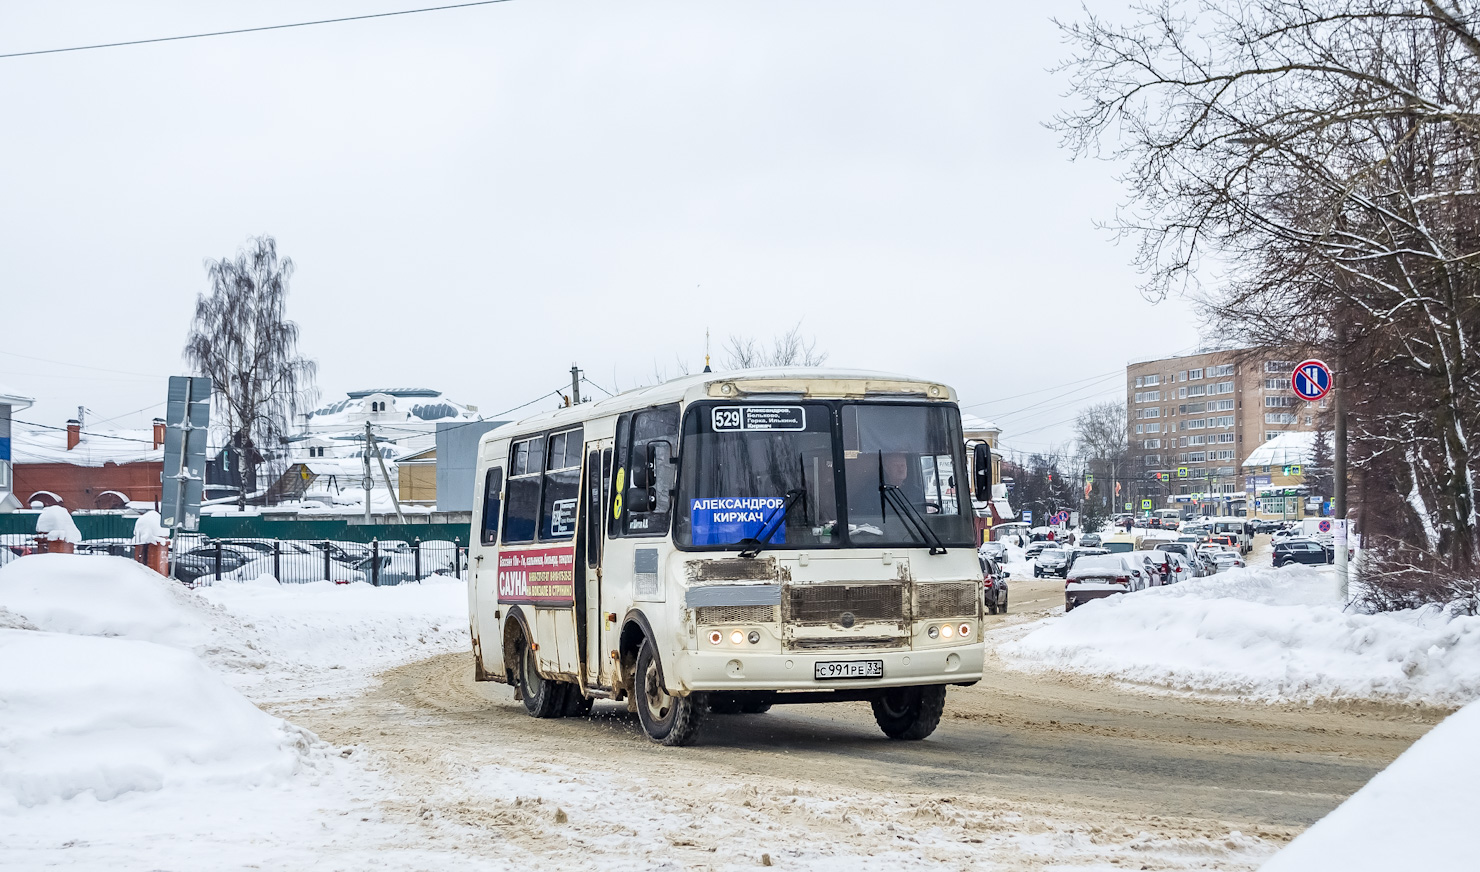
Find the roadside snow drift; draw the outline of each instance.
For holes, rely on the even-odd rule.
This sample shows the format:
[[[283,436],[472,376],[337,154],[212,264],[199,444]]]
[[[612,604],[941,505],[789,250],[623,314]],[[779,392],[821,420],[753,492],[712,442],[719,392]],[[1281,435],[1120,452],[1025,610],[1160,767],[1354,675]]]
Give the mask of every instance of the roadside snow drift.
[[[1399,869],[1435,871],[1475,869],[1474,808],[1480,777],[1480,702],[1464,707],[1434,728],[1350,798],[1300,836],[1262,868],[1262,872],[1283,872],[1287,870],[1349,872],[1388,872]]]
[[[266,714],[229,687],[188,652],[152,643],[0,628],[0,808],[37,805],[86,793],[103,802],[127,793],[200,783],[249,785],[273,781],[292,774],[313,742],[311,734]]]
[[[257,686],[265,695],[307,695],[357,687],[382,667],[467,646],[466,592],[460,583],[374,588],[368,585],[225,585],[193,592],[130,560],[113,557],[51,554],[22,557],[0,567],[0,813],[86,795],[98,801],[187,785],[238,787],[278,782],[329,751],[309,733],[261,711],[232,687]]]
[[[1370,699],[1452,705],[1480,699],[1480,618],[1450,616],[1435,608],[1369,615],[1343,611],[1331,571],[1301,566],[1236,570],[1208,578],[1094,601],[1040,627],[1019,640],[1001,645],[997,652],[1011,668],[1047,668],[1100,675],[1178,690],[1236,694],[1263,700]]]
[[[208,610],[183,587],[172,583],[137,562],[119,557],[38,553],[0,567],[0,606],[26,618],[40,630],[77,635],[122,637],[189,648],[205,644],[210,636]]]

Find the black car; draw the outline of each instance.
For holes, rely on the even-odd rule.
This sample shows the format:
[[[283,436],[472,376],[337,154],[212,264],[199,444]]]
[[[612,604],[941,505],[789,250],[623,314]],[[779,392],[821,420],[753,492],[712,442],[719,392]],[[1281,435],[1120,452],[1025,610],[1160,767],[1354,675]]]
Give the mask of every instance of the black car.
[[[181,581],[190,582],[204,576],[214,576],[216,571],[217,549],[215,543],[199,546],[184,553],[176,555],[174,559],[174,577]],[[235,570],[257,556],[256,552],[252,549],[223,545],[220,550],[220,570],[224,574]]]
[[[1275,544],[1273,552],[1273,566],[1279,567],[1292,563],[1315,565],[1323,565],[1332,561],[1332,554],[1322,543],[1308,539],[1289,539]]]
[[[1034,568],[1034,577],[1065,577],[1068,571],[1069,559],[1069,551],[1056,547],[1041,550],[1037,557]]]
[[[1008,581],[1007,574],[993,558],[979,554],[983,577],[984,603],[988,614],[1006,614],[1008,605]]]

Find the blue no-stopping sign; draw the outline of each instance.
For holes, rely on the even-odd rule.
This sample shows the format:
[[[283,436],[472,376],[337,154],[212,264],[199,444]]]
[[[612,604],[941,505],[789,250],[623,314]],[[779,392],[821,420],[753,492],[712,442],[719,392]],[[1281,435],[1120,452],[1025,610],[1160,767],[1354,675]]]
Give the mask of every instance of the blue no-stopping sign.
[[[1326,396],[1332,388],[1332,375],[1329,366],[1320,360],[1308,359],[1297,365],[1292,376],[1292,389],[1299,398],[1308,401],[1316,401]]]

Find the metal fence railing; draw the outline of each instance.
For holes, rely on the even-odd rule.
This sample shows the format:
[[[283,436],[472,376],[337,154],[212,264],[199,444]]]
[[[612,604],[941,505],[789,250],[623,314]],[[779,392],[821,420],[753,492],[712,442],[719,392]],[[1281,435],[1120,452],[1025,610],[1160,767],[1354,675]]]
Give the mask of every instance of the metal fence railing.
[[[252,582],[267,576],[285,584],[331,581],[344,584],[358,582],[381,586],[418,582],[435,575],[462,578],[467,562],[467,549],[458,536],[452,539],[373,540],[368,543],[325,539],[209,538],[185,533],[175,539],[171,552],[170,575],[191,588],[221,582]],[[126,538],[89,539],[76,546],[74,553],[134,557],[135,549]],[[0,546],[19,556],[40,550],[33,536],[5,535]]]

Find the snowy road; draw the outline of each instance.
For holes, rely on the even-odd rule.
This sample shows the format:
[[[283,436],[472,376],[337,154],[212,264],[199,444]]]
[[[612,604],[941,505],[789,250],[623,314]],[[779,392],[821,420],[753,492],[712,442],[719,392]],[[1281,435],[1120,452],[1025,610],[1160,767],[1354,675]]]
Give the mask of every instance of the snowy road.
[[[1120,690],[1106,683],[988,669],[988,679],[972,689],[952,688],[942,728],[923,744],[886,741],[863,705],[779,707],[762,716],[710,717],[697,747],[670,750],[651,745],[621,705],[599,704],[590,719],[533,721],[505,687],[473,683],[468,655],[452,654],[398,667],[366,694],[268,706],[337,745],[359,745],[405,799],[384,809],[388,819],[404,821],[407,840],[459,845],[473,856],[507,858],[528,852],[551,860],[598,851],[613,867],[753,865],[767,852],[779,866],[787,856],[816,868],[829,856],[854,869],[860,857],[932,858],[949,866],[1039,867],[1048,856],[1075,864],[1117,862],[1144,868],[1254,868],[1277,846],[1336,806],[1444,715],[1444,711],[1380,706],[1312,707],[1251,706]],[[997,621],[998,633],[1013,634],[1032,613],[1058,606],[1062,581],[1015,582],[1013,615]],[[535,800],[530,780],[546,785]]]

